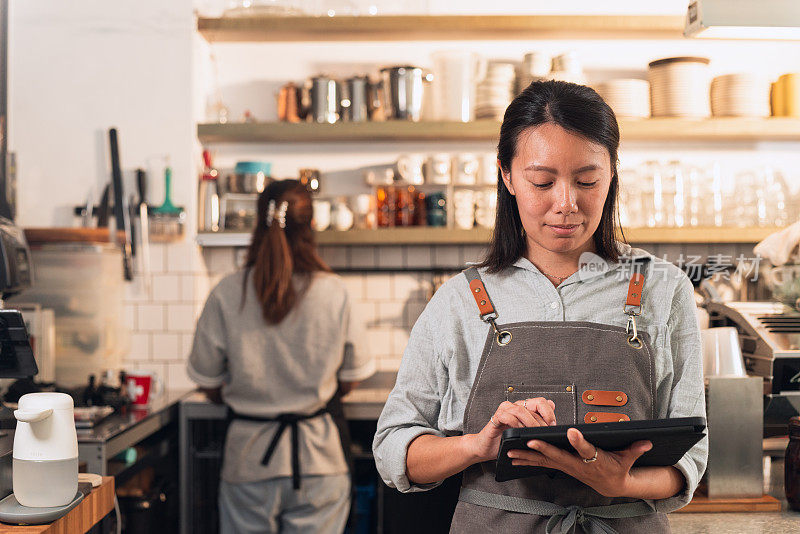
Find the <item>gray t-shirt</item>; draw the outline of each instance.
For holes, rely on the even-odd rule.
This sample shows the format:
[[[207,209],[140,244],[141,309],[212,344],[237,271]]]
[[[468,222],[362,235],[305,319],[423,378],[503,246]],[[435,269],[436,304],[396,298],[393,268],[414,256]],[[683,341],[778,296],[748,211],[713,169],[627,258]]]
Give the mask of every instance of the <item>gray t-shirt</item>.
[[[226,277],[211,291],[197,325],[193,346],[187,365],[188,375],[200,386],[206,388],[221,387],[222,399],[239,414],[272,417],[282,413],[310,414],[325,406],[337,389],[337,381],[359,381],[369,377],[375,371],[375,365],[362,343],[365,337],[360,327],[361,322],[351,315],[350,301],[343,282],[334,274],[316,273],[311,279],[307,289],[286,317],[279,324],[269,325],[263,318],[250,276],[248,281],[245,301],[242,307],[243,270]],[[267,466],[261,466],[261,460],[279,424],[272,422],[233,421],[227,435],[222,472],[223,480],[233,483],[249,482],[291,475],[291,433],[288,427]],[[306,475],[346,473],[347,469],[335,424],[329,414],[299,423],[301,474]]]
[[[406,456],[409,443],[422,434],[445,435],[462,432],[463,417],[490,326],[482,321],[464,275],[459,274],[446,282],[435,294],[415,324],[402,360],[395,386],[379,419],[373,447],[377,467],[385,483],[404,492],[425,490],[437,485],[413,485],[406,476]],[[639,329],[649,334],[654,352],[656,381],[656,418],[705,416],[705,407],[700,335],[696,318],[692,285],[685,274],[672,264],[652,257],[643,290],[642,315],[636,319]],[[499,315],[498,324],[532,321],[586,321],[626,327],[627,317],[623,312],[630,274],[627,261],[608,265],[606,269],[591,273],[578,271],[556,287],[527,259],[521,257],[513,266],[497,274],[490,274],[481,269],[481,277]],[[657,511],[668,512],[681,507],[689,501],[705,469],[708,445],[705,437],[674,466],[686,477],[686,489],[674,497],[652,502]],[[650,254],[621,244],[624,256],[635,257]]]

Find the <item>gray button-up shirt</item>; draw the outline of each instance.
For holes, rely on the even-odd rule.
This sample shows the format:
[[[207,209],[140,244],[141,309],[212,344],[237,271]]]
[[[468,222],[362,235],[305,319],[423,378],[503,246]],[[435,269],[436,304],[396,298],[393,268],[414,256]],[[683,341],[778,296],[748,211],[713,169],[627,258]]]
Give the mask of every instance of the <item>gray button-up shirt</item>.
[[[437,485],[414,485],[406,477],[406,454],[409,443],[421,434],[445,435],[462,431],[463,416],[490,326],[481,320],[465,276],[460,274],[449,280],[436,292],[414,326],[398,372],[397,380],[380,417],[373,445],[376,464],[385,483],[403,492],[429,489]],[[691,282],[681,270],[670,263],[651,257],[643,290],[642,315],[636,319],[638,327],[649,334],[654,352],[656,380],[656,418],[705,416],[705,406],[700,337]],[[612,263],[594,272],[578,271],[556,287],[527,259],[521,257],[513,266],[497,274],[479,271],[499,315],[498,324],[535,321],[587,321],[625,327],[628,319],[623,312],[631,270],[629,262]],[[674,466],[686,477],[686,488],[677,496],[652,502],[657,511],[667,512],[680,508],[689,501],[705,469],[708,445],[705,437]],[[619,244],[624,257],[650,256],[646,251]]]
[[[322,272],[314,274],[305,291],[285,318],[278,324],[266,324],[250,275],[245,287],[244,270],[225,277],[211,292],[198,322],[192,350],[187,363],[188,375],[200,386],[206,388],[220,387],[224,402],[240,414],[268,417],[274,417],[282,413],[310,414],[324,406],[337,390],[337,381],[361,381],[374,373],[375,365],[362,341],[364,337],[360,319],[352,315],[349,297],[341,279],[336,275]],[[284,432],[268,465],[262,466],[261,461],[278,426],[275,422],[234,421],[228,431],[223,460],[222,479],[231,483],[250,482],[291,475],[291,431]],[[299,451],[302,475],[314,475],[346,473],[347,468],[337,429],[331,417],[326,415],[299,422]],[[242,304],[242,292],[246,286],[246,300]]]

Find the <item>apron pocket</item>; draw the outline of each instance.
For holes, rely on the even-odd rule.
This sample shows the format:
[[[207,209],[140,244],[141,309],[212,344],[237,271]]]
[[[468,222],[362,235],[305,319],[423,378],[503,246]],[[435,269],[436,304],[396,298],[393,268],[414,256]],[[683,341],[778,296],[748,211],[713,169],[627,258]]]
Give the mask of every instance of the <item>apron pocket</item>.
[[[514,402],[531,398],[543,397],[552,401],[555,403],[556,425],[572,425],[576,424],[576,389],[574,385],[567,384],[561,385],[529,385],[525,385],[515,386],[511,385],[507,386],[507,397],[510,402]],[[510,392],[509,388],[514,388]]]

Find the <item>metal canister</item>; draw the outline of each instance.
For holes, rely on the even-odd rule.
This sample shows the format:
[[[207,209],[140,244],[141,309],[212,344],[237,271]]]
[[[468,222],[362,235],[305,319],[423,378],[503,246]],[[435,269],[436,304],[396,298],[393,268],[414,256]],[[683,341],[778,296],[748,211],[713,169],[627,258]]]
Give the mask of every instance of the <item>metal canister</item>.
[[[325,76],[316,76],[311,79],[311,99],[310,120],[319,123],[336,123],[339,119],[339,90],[337,82],[329,77]]]
[[[410,66],[398,66],[381,69],[383,96],[382,100],[386,117],[392,119],[419,121],[423,103],[423,81],[429,81],[429,75],[424,74],[422,68]]]
[[[347,79],[342,89],[342,120],[352,122],[363,122],[369,120],[368,101],[368,93],[369,81],[366,76],[357,76]]]

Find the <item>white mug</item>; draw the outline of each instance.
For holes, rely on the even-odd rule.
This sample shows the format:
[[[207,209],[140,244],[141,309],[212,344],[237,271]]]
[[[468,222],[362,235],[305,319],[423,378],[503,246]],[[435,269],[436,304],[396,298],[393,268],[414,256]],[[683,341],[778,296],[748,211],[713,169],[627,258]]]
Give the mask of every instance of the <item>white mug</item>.
[[[396,170],[402,180],[410,184],[419,185],[424,183],[423,169],[423,165],[425,161],[425,156],[421,154],[406,154],[400,156],[396,163]]]
[[[461,185],[472,185],[476,184],[479,167],[479,161],[475,154],[467,153],[463,153],[456,156],[454,163],[453,176],[453,183]]]
[[[425,171],[425,178],[428,183],[445,185],[450,183],[452,166],[451,157],[449,153],[438,153],[432,155],[426,160],[424,169]]]
[[[312,200],[313,214],[313,226],[315,231],[322,231],[328,228],[331,223],[331,205],[328,201],[320,200]]]

